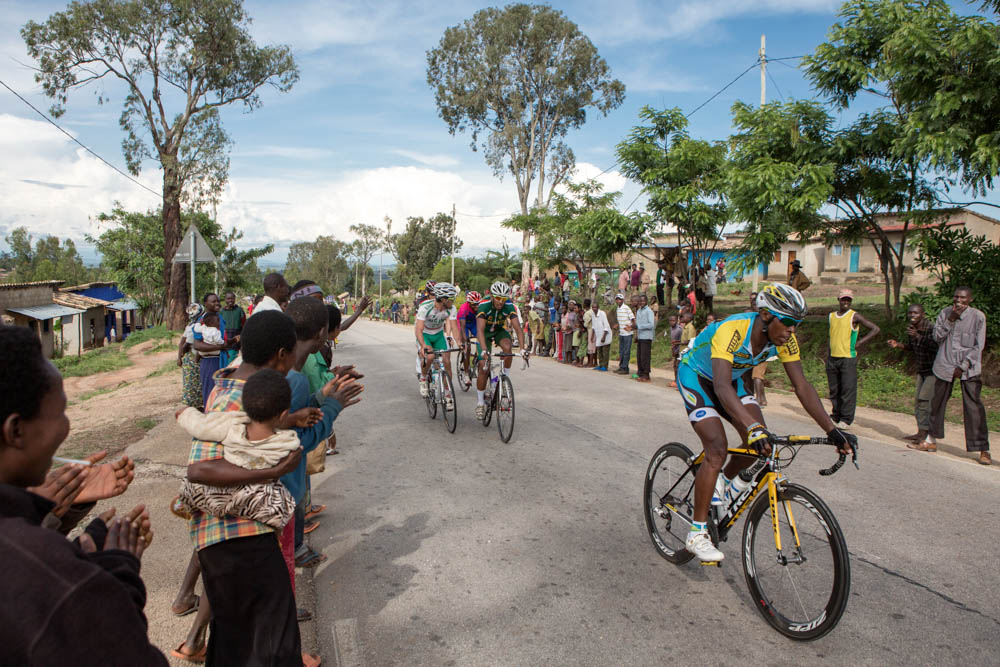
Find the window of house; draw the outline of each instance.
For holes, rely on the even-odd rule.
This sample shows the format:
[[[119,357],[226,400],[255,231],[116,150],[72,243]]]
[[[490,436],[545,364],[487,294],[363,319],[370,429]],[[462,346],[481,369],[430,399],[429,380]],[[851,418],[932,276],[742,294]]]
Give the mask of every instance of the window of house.
[[[842,255],[842,252],[843,248],[842,244],[834,244],[832,247],[832,255],[834,256],[838,256]]]
[[[774,263],[780,263],[781,261],[782,252],[780,250],[775,252],[773,260]]]
[[[896,242],[893,244],[897,255],[901,255],[902,253],[902,242],[900,241],[901,242]]]
[[[50,325],[49,320],[43,320],[42,323],[42,327],[43,333],[48,333],[50,329]]]

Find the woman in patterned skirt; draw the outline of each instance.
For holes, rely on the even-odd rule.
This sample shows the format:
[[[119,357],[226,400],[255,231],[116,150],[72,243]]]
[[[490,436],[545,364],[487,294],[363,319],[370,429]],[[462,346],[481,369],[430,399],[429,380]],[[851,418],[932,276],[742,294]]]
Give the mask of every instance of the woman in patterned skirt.
[[[200,304],[191,304],[188,308],[189,323],[181,337],[178,350],[178,365],[182,370],[182,402],[186,405],[202,410],[204,403],[201,386],[199,362],[197,356],[191,345],[193,338],[193,326],[204,311]]]

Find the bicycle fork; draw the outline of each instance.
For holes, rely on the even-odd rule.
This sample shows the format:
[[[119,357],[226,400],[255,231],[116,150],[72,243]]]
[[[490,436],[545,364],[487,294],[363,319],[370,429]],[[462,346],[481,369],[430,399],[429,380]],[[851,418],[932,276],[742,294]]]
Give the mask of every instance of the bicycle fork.
[[[806,559],[801,550],[801,543],[795,522],[790,502],[782,499],[780,502],[784,511],[795,546],[790,556],[784,554],[781,539],[778,513],[779,509],[778,488],[783,479],[773,472],[768,474],[767,483],[769,510],[771,516],[775,542],[777,562],[783,566],[792,563],[799,564],[804,563]]]

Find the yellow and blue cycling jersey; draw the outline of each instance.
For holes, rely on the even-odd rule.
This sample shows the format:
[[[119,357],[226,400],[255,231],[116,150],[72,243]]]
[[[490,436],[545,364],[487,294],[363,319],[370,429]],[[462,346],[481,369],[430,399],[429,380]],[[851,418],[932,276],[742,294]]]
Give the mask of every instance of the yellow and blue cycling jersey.
[[[750,334],[757,313],[740,313],[709,325],[697,336],[682,357],[677,376],[677,385],[683,399],[690,421],[695,422],[712,417],[721,418],[731,422],[731,418],[716,395],[712,379],[712,358],[726,359],[732,363],[732,383],[741,402],[745,404],[756,404],[752,389],[747,384],[744,377],[749,370],[762,363],[775,354],[784,363],[800,360],[799,348],[794,334],[784,346],[775,346],[769,342],[759,354],[755,355],[751,351]]]
[[[732,362],[732,379],[737,380],[748,371],[776,354],[782,363],[800,360],[800,351],[794,333],[785,345],[778,347],[769,342],[758,354],[754,355],[751,349],[750,332],[758,313],[750,312],[734,315],[713,323],[697,335],[689,349],[682,356],[681,363],[687,365],[700,376],[710,380],[713,376],[712,367],[712,360],[718,358]]]

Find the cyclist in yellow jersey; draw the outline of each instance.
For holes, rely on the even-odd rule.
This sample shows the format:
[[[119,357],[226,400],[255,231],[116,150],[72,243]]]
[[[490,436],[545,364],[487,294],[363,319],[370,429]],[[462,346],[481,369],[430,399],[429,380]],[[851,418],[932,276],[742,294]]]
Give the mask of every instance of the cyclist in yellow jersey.
[[[677,384],[694,430],[701,440],[705,455],[704,462],[698,469],[695,485],[693,521],[686,544],[687,549],[703,562],[721,561],[725,556],[713,544],[707,532],[708,513],[712,503],[721,505],[738,496],[746,484],[737,474],[754,462],[752,457],[735,457],[725,467],[728,443],[722,419],[729,421],[741,434],[745,446],[766,453],[770,451],[770,434],[766,429],[762,412],[746,382],[751,369],[775,353],[783,365],[801,404],[842,453],[850,453],[858,440],[851,434],[840,431],[826,413],[815,389],[805,378],[794,333],[807,311],[805,300],[797,290],[782,284],[766,285],[757,295],[757,312],[741,313],[713,323],[699,334],[682,357],[679,367]]]

